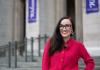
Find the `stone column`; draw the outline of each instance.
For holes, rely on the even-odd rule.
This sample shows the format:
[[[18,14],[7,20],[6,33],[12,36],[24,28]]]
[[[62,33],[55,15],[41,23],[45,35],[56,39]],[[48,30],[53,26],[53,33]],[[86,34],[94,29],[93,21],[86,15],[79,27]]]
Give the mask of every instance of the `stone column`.
[[[24,19],[23,19],[25,14],[22,13],[24,13],[24,9],[23,4],[21,1],[22,0],[13,0],[13,28],[14,40],[19,41],[23,40],[23,35],[24,37],[23,33],[24,34],[23,30],[24,32],[24,27],[25,23],[24,25]]]
[[[3,45],[8,43],[8,41],[12,41],[12,35],[13,37],[12,32],[12,28],[13,22],[11,21],[13,21],[12,17],[13,19],[12,15],[13,16],[12,12],[13,13],[12,7],[13,9],[13,1],[11,0],[0,0],[0,45]]]
[[[66,16],[66,12],[67,14],[66,9],[66,0],[55,0],[56,2],[56,9],[55,7],[56,11],[55,9],[56,15],[56,24],[58,22],[61,17]]]
[[[36,17],[32,20],[36,20],[37,21],[29,22],[29,14],[28,16],[29,10],[29,6],[28,8],[29,1],[28,3],[29,0],[26,0],[26,36],[28,40],[27,43],[27,51],[29,56],[31,53],[31,49],[32,51],[31,47],[30,42],[31,44],[31,39],[30,41],[31,37],[34,37],[35,39],[33,45],[34,45],[33,49],[34,47],[33,52],[34,50],[34,55],[38,56],[38,52],[40,52],[38,50],[39,46],[38,48],[39,43],[38,45],[38,39],[35,38],[38,38],[39,34],[39,23],[40,25],[39,20],[40,20],[39,17],[39,0],[36,0],[36,3],[35,0],[31,0],[32,1],[31,4],[32,2],[31,10],[31,16],[34,17],[35,15],[32,15],[35,13],[36,14]],[[32,11],[36,10],[37,11],[33,12]],[[34,9],[34,7],[35,7],[35,8]],[[42,16],[42,18],[43,18],[43,17]]]
[[[75,28],[76,32],[76,37],[78,40],[83,41],[83,29],[82,16],[82,0],[75,0],[75,26],[76,30]]]
[[[86,1],[82,0],[84,1],[81,3],[83,3],[82,7],[83,13],[83,34],[84,40],[83,40],[85,44],[85,45],[89,51],[93,56],[100,56],[99,52],[100,54],[100,11],[96,12],[94,12],[87,14],[86,11],[86,6],[85,8],[86,4]],[[99,3],[98,4],[100,5],[100,1],[98,1]]]

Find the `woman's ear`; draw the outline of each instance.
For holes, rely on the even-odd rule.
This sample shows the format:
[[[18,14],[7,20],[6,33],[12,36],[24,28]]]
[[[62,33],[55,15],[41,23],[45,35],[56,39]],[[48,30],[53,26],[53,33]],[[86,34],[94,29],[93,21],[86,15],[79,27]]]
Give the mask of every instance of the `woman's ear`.
[[[71,34],[73,34],[74,33],[72,29],[71,30]]]

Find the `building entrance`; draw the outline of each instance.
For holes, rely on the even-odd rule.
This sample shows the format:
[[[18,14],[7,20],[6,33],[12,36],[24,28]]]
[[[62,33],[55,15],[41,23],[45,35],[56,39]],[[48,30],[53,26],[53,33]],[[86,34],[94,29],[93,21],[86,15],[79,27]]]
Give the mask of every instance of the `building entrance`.
[[[71,17],[73,21],[74,25],[74,35],[73,35],[76,39],[75,33],[76,35],[75,26],[75,0],[67,0],[66,3],[66,9],[67,7],[66,12],[67,12],[66,15]]]

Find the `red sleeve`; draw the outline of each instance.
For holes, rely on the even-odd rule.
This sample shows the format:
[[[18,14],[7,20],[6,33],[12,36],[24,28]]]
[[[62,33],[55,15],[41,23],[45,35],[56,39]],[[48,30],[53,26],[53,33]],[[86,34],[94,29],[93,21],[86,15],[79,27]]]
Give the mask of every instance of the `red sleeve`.
[[[86,49],[83,44],[80,44],[80,51],[81,53],[80,54],[84,61],[86,65],[85,69],[83,70],[93,70],[94,68],[94,64],[95,66],[94,61]]]
[[[42,70],[49,70],[49,58],[48,51],[50,44],[50,40],[48,40],[45,45],[44,50],[43,56],[42,59]]]

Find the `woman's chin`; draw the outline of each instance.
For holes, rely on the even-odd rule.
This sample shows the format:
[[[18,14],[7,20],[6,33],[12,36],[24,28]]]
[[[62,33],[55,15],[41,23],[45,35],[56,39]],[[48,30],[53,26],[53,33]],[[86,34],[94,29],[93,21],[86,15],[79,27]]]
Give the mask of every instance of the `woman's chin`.
[[[61,33],[62,37],[65,38],[70,37],[70,33]]]
[[[63,35],[63,38],[65,38],[69,37],[69,35]]]

